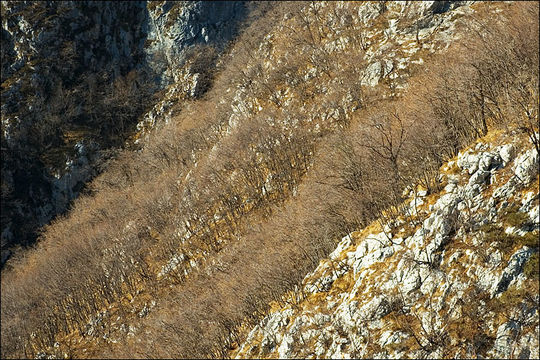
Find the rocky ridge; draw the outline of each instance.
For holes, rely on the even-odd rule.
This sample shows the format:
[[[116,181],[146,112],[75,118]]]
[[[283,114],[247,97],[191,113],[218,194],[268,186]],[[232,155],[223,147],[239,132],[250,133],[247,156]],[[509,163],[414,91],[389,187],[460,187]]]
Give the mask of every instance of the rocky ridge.
[[[318,62],[332,61],[328,57],[350,52],[350,48],[361,49],[356,51],[361,55],[353,60],[364,68],[356,81],[367,87],[389,87],[391,95],[398,95],[407,87],[407,81],[413,67],[422,65],[426,57],[434,53],[443,51],[463,34],[457,26],[460,17],[474,14],[474,1],[436,1],[414,2],[391,1],[383,3],[371,2],[358,3],[342,2],[335,4],[322,2],[305,7],[306,17],[314,17],[328,10],[329,14],[324,15],[324,21],[335,31],[326,33],[320,40],[324,52]],[[338,112],[333,109],[329,113],[325,102],[308,106],[298,99],[300,95],[295,93],[295,84],[289,80],[290,72],[285,69],[284,79],[290,89],[275,91],[265,99],[249,97],[249,81],[235,89],[226,89],[235,93],[233,105],[234,113],[229,120],[229,127],[234,128],[245,112],[258,113],[273,101],[288,107],[298,107],[315,117],[330,119],[349,118],[351,113],[359,108],[359,95],[350,91],[347,95],[330,93],[325,95],[338,97],[338,107],[343,113]],[[244,71],[267,81],[278,68],[282,67],[286,57],[283,47],[274,46],[276,42],[287,42],[280,38],[290,24],[290,20],[285,17],[279,24],[275,32],[266,36],[258,46],[258,52],[268,59],[263,69],[247,67]],[[306,60],[300,69],[305,83],[312,83],[316,79],[322,82],[321,77],[325,74]],[[333,78],[316,88],[326,91],[336,84],[345,82],[346,73],[334,73]],[[342,29],[352,28],[358,33],[352,34]],[[310,48],[304,44],[296,49],[301,52],[303,45],[308,53]],[[328,9],[336,8],[333,15]],[[295,122],[291,120],[293,127]]]
[[[445,188],[438,193],[429,194],[423,189],[411,189],[402,216],[389,223],[375,222],[367,228],[344,237],[332,254],[304,279],[302,288],[288,297],[286,306],[273,305],[273,311],[254,328],[234,356],[238,358],[249,357],[308,358],[318,357],[339,358],[435,358],[450,357],[539,358],[538,327],[538,236],[539,226],[538,153],[522,135],[489,134],[442,167],[439,180]]]

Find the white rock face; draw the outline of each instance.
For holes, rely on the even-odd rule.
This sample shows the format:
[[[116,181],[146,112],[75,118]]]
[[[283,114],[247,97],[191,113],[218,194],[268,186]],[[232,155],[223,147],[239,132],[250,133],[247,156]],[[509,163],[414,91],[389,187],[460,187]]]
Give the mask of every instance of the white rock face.
[[[266,357],[293,358],[318,357],[341,358],[432,358],[451,357],[538,358],[539,337],[538,283],[523,271],[530,259],[538,254],[538,247],[523,245],[526,238],[538,236],[538,188],[531,187],[538,175],[538,153],[517,136],[501,146],[478,142],[477,146],[458,154],[457,165],[461,171],[458,175],[442,175],[441,179],[453,185],[445,187],[444,194],[434,194],[420,202],[411,193],[410,202],[417,201],[412,217],[421,223],[410,236],[400,236],[408,227],[412,218],[400,219],[394,227],[386,226],[384,231],[376,230],[355,232],[343,238],[329,258],[321,262],[318,268],[304,278],[305,300],[294,308],[288,307],[270,314],[252,331],[237,353],[237,357]],[[512,206],[532,220],[521,226],[508,225],[505,211]],[[262,337],[265,344],[273,338],[272,347],[262,351],[255,340]],[[502,184],[496,180],[503,178],[510,179]]]
[[[176,68],[183,63],[186,48],[196,44],[210,44],[222,48],[236,33],[238,24],[245,16],[247,12],[244,4],[240,1],[214,2],[197,1],[181,3],[170,1],[159,1],[148,7],[148,32],[147,37],[149,45],[145,50],[148,55],[148,61],[157,68],[163,66],[163,83],[183,81],[176,72]]]
[[[531,149],[525,153],[521,155],[515,160],[515,164],[513,168],[514,172],[514,176],[524,185],[528,185],[538,174],[538,153],[535,149]]]

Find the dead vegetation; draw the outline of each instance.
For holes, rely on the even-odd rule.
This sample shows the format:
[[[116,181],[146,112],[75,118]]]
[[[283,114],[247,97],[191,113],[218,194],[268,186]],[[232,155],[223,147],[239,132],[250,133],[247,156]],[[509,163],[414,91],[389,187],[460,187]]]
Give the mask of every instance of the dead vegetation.
[[[268,58],[249,43],[250,32],[269,31],[273,17],[262,17],[241,35],[224,68],[204,98],[189,105],[175,121],[156,130],[141,153],[122,152],[90,186],[91,194],[76,201],[71,212],[46,228],[37,247],[20,256],[2,275],[2,358],[33,357],[41,351],[62,353],[69,347],[60,339],[77,331],[81,342],[68,348],[73,357],[224,357],[242,335],[237,331],[243,324],[256,322],[265,314],[271,301],[283,302],[282,295],[300,284],[304,274],[313,269],[343,235],[368,224],[378,216],[393,217],[387,209],[400,206],[405,185],[421,182],[430,192],[437,186],[431,181],[442,163],[491,126],[509,127],[516,122],[533,137],[537,127],[538,100],[538,74],[538,3],[519,3],[507,8],[505,21],[482,23],[491,9],[487,6],[478,15],[478,32],[440,57],[432,58],[421,73],[413,74],[405,97],[388,98],[392,88],[377,93],[359,85],[366,72],[361,56],[367,45],[364,33],[345,20],[339,25],[353,37],[350,47],[332,53],[323,45],[334,36],[328,20],[340,11],[333,3],[323,7],[298,3],[284,5],[278,14],[289,18],[274,36],[283,38],[272,42],[274,60],[268,65]],[[134,338],[92,348],[89,344],[104,336],[112,324],[91,335],[84,331],[98,313],[112,307],[125,320],[132,308],[129,301],[143,291],[160,303],[146,318],[131,321],[139,329]],[[157,275],[172,256],[182,254],[186,259],[161,280]],[[359,62],[350,61],[350,56],[358,56]],[[309,69],[319,75],[309,78]],[[194,270],[188,260],[198,263]],[[489,77],[498,70],[496,80]]]

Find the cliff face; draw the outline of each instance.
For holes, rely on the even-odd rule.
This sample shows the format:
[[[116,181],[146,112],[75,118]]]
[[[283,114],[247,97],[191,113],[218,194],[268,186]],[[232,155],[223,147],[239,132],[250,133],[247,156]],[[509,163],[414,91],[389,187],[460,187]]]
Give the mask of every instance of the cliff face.
[[[118,71],[132,67],[140,61],[141,52],[145,37],[146,8],[144,2],[41,2],[3,2],[2,7],[3,48],[7,54],[2,63],[2,76],[5,81],[26,66],[30,66],[29,72],[40,75],[43,65],[39,66],[41,62],[56,62],[63,52],[70,52],[78,61],[75,71],[96,71],[100,68],[115,65]],[[18,81],[24,73],[13,80]]]
[[[145,2],[110,3],[106,2],[2,2],[2,231],[2,264],[9,255],[7,248],[13,245],[31,243],[35,236],[34,231],[49,221],[55,214],[63,212],[82,187],[95,173],[92,165],[98,156],[99,136],[86,129],[92,126],[85,116],[87,106],[98,101],[95,95],[79,93],[90,90],[83,84],[89,76],[105,70],[112,78],[126,73],[144,60],[143,45],[146,36],[140,25],[146,21]],[[89,134],[79,134],[83,128]],[[94,98],[86,101],[85,94]]]
[[[192,45],[201,44],[213,45],[222,51],[228,41],[236,35],[238,23],[245,18],[247,10],[245,4],[240,1],[212,2],[188,2],[164,1],[153,1],[148,4],[148,30],[145,50],[149,56],[154,67],[159,68],[162,81],[167,82],[177,82],[182,80],[175,70],[181,66],[185,59],[185,50]]]
[[[231,1],[217,2],[207,1],[197,2],[153,1],[148,4],[148,31],[145,46],[148,62],[154,73],[158,75],[155,80],[166,90],[157,103],[138,120],[135,143],[140,143],[158,123],[164,123],[169,121],[173,115],[179,111],[179,104],[185,99],[195,99],[201,96],[210,86],[218,55],[224,51],[228,43],[237,35],[240,23],[245,20],[248,13],[246,3],[242,1]]]
[[[9,247],[33,243],[37,229],[65,210],[89,180],[97,173],[97,167],[104,157],[101,151],[122,146],[125,139],[134,134],[136,122],[156,100],[150,96],[162,86],[177,81],[190,83],[198,96],[197,80],[185,75],[180,78],[176,75],[188,49],[197,43],[214,45],[220,52],[236,32],[246,10],[242,2],[125,2],[2,2],[2,254],[2,265],[10,254]],[[214,56],[207,65],[213,66]]]
[[[502,134],[489,134],[443,166],[438,179],[445,188],[441,193],[429,194],[423,189],[412,189],[401,216],[390,222],[378,221],[366,228],[344,237],[332,254],[304,279],[302,288],[288,296],[286,306],[274,305],[274,310],[257,325],[234,355],[238,357],[300,358],[311,357],[346,358],[445,358],[450,357],[539,358],[538,327],[538,233],[539,229],[538,154],[526,137]]]

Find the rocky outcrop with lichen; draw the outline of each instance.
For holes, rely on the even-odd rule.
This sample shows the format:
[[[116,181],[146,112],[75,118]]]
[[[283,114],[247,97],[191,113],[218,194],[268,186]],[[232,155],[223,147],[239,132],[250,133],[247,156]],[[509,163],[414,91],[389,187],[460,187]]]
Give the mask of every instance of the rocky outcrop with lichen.
[[[430,194],[421,188],[411,189],[401,216],[388,223],[376,222],[367,228],[350,234],[339,243],[335,251],[304,279],[303,288],[288,296],[285,307],[274,304],[274,310],[255,327],[234,355],[239,358],[250,357],[306,358],[311,357],[346,358],[444,358],[448,357],[539,358],[538,269],[539,195],[538,180],[539,154],[524,136],[489,134],[442,167],[438,180],[444,188],[441,192]]]

